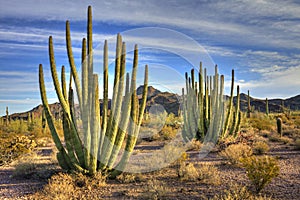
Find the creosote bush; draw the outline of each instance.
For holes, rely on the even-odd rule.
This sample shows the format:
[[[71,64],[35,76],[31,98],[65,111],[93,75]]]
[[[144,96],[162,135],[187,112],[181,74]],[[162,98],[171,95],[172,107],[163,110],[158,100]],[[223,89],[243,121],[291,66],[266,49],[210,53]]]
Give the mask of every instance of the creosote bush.
[[[243,166],[246,170],[247,176],[251,182],[255,189],[255,192],[258,193],[268,184],[270,183],[272,179],[278,176],[280,171],[278,161],[274,158],[270,156],[253,156],[246,158],[242,159]]]
[[[237,143],[239,144],[233,144],[229,146],[224,150],[219,153],[220,156],[228,160],[229,163],[233,165],[240,166],[241,162],[241,159],[251,156],[253,152],[252,151],[251,147],[247,145],[242,143]]]

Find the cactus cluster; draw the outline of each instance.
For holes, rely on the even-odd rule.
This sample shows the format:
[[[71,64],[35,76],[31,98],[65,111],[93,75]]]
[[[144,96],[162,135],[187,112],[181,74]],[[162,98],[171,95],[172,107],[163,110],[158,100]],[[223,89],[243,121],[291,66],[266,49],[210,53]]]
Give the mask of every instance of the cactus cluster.
[[[219,136],[226,137],[229,135],[236,137],[238,132],[241,119],[240,104],[239,86],[237,86],[237,98],[236,107],[233,106],[234,74],[234,69],[232,72],[231,93],[228,107],[224,98],[224,75],[219,75],[217,64],[215,67],[215,74],[208,77],[206,67],[203,71],[202,63],[200,61],[200,69],[198,75],[198,83],[195,79],[195,70],[191,69],[191,77],[189,77],[188,72],[185,73],[186,83],[186,89],[182,88],[183,104],[183,114],[184,122],[183,137],[186,142],[194,138],[204,141],[204,137],[208,141],[216,141]]]
[[[42,65],[39,66],[39,79],[40,91],[47,121],[54,141],[59,152],[57,156],[60,166],[64,169],[72,171],[78,171],[92,175],[99,171],[109,171],[111,176],[115,177],[124,169],[136,143],[145,108],[146,102],[148,83],[148,66],[145,67],[144,88],[141,104],[139,106],[136,91],[136,79],[138,63],[138,49],[137,44],[135,47],[131,80],[128,72],[125,76],[126,70],[126,45],[119,33],[117,37],[115,64],[115,74],[112,100],[110,112],[108,110],[108,45],[106,40],[104,45],[103,66],[103,100],[102,111],[100,114],[99,94],[98,75],[93,73],[93,67],[92,16],[92,9],[89,5],[88,12],[87,39],[82,39],[82,47],[81,82],[77,72],[72,51],[69,20],[66,23],[66,39],[69,62],[71,70],[71,76],[68,92],[66,82],[64,66],[62,67],[61,74],[61,84],[59,83],[54,56],[52,36],[49,37],[49,52],[51,71],[53,81],[57,95],[63,110],[63,127],[65,146],[61,141],[57,133],[49,107],[47,100]],[[74,81],[80,110],[81,120],[76,119],[74,101],[74,94],[71,82],[73,78]],[[125,146],[124,151],[120,151],[124,142]],[[77,125],[82,123],[82,129]]]

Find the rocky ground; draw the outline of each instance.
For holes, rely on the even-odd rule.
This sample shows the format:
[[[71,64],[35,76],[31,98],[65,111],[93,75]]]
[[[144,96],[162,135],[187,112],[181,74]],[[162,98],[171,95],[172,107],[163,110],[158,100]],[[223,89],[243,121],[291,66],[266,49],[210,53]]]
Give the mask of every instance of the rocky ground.
[[[235,184],[249,187],[249,191],[253,190],[244,169],[225,164],[225,161],[219,157],[217,152],[213,151],[208,154],[205,158],[199,159],[198,152],[194,150],[188,152],[190,159],[186,162],[193,163],[196,167],[205,163],[210,165],[216,167],[219,173],[220,183],[207,183],[197,180],[192,181],[186,180],[185,181],[179,180],[177,172],[177,166],[173,165],[155,172],[140,174],[135,175],[133,181],[108,180],[105,186],[102,186],[94,192],[99,193],[99,199],[147,199],[156,197],[166,199],[208,199],[213,197],[217,194],[221,194],[226,190],[230,189]],[[52,173],[56,173],[60,170],[50,154],[53,147],[39,148],[37,158],[41,167],[34,168],[39,172],[33,170],[25,176],[18,176],[14,174],[15,169],[14,167],[15,163],[5,166],[0,167],[0,199],[35,199],[34,193],[41,190],[47,182]],[[267,154],[275,156],[279,159],[280,167],[280,175],[271,181],[272,182],[264,188],[261,194],[274,199],[300,199],[300,151],[297,151],[290,145],[273,142],[271,145],[271,150]]]

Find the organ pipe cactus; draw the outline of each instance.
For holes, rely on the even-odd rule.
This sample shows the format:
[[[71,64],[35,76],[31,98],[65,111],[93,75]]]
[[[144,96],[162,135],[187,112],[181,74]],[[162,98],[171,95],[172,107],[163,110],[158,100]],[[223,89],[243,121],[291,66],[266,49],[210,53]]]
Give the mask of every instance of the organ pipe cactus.
[[[186,88],[182,89],[183,103],[183,121],[184,119],[183,136],[184,140],[188,141],[195,137],[197,140],[216,141],[219,136],[223,138],[229,135],[236,137],[240,126],[241,117],[240,106],[239,85],[237,88],[237,100],[235,110],[233,106],[234,74],[234,69],[232,73],[231,91],[228,108],[226,107],[226,103],[224,99],[224,75],[219,75],[217,66],[215,66],[215,73],[212,77],[207,75],[207,70],[202,68],[202,63],[200,63],[200,68],[198,76],[198,89],[194,76],[194,69],[191,70],[191,77],[188,76],[188,73],[185,74],[186,82]]]
[[[68,21],[66,23],[66,39],[69,62],[71,70],[71,75],[68,92],[65,75],[65,68],[62,66],[61,75],[61,84],[59,83],[54,56],[52,36],[49,37],[49,52],[51,72],[55,90],[63,111],[63,126],[65,146],[61,141],[54,126],[53,117],[50,111],[46,95],[42,65],[39,66],[39,79],[40,91],[45,113],[50,131],[58,151],[57,157],[60,165],[64,170],[77,171],[93,175],[98,171],[109,171],[112,177],[116,177],[124,169],[136,143],[146,104],[147,91],[148,87],[148,66],[145,67],[144,84],[144,89],[140,106],[138,103],[136,92],[136,79],[138,63],[138,48],[136,44],[134,51],[134,58],[131,79],[128,72],[126,75],[126,46],[119,33],[117,37],[115,65],[115,72],[113,92],[110,114],[108,114],[108,44],[105,40],[103,59],[103,96],[102,113],[100,113],[98,75],[93,73],[92,22],[92,10],[89,6],[88,13],[87,39],[82,39],[82,49],[81,82],[78,74],[74,60],[72,49],[70,33],[70,25]],[[81,120],[76,117],[75,113],[74,94],[71,81],[74,80]],[[125,143],[125,148],[123,152],[120,151],[123,143]],[[76,124],[81,121],[82,128]]]
[[[191,77],[192,82],[190,85],[188,82],[188,75],[186,72],[186,90],[182,89],[183,97],[183,117],[184,121],[183,134],[183,138],[186,142],[194,138],[194,137],[199,140],[204,140],[204,136],[208,140],[215,140],[217,135],[214,133],[218,133],[222,130],[224,117],[224,97],[223,93],[224,89],[224,76],[219,76],[217,65],[215,68],[215,73],[214,77],[206,75],[206,69],[204,69],[204,73],[203,75],[202,63],[200,63],[200,68],[198,76],[198,84],[193,83],[194,79],[193,77],[194,71],[193,68],[191,72],[192,78]]]

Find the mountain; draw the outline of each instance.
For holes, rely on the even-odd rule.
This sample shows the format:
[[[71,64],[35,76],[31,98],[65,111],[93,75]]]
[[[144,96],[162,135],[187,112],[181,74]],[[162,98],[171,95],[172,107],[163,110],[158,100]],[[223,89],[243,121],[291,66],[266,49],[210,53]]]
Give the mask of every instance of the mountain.
[[[300,95],[297,95],[297,96],[286,99],[268,99],[268,103],[269,111],[272,112],[281,112],[283,108],[282,107],[283,104],[284,108],[288,108],[292,110],[299,110],[300,108]],[[266,110],[266,99],[260,99],[254,98],[250,96],[250,104],[252,108],[261,112],[265,112]],[[243,93],[241,94],[240,95],[240,106],[242,111],[247,111],[248,103],[248,95]],[[236,97],[234,97],[234,105],[236,102]]]
[[[181,96],[173,93],[167,92],[162,92],[156,89],[152,86],[148,86],[148,92],[147,97],[146,110],[149,111],[153,105],[160,105],[169,113],[173,113],[177,116],[179,109]],[[282,103],[286,109],[287,108],[294,110],[300,110],[300,95],[285,99],[268,99],[269,112],[280,112],[282,109]],[[36,117],[40,117],[42,114],[43,107],[40,105],[27,112],[10,114],[10,118],[14,120],[17,119],[22,119],[27,120],[28,112],[33,114],[35,118]],[[250,101],[251,107],[265,113],[266,103],[265,99],[259,99],[250,97]],[[61,114],[61,107],[59,103],[49,104],[49,106],[53,116],[58,119]],[[242,111],[247,111],[247,107],[248,95],[241,92],[240,97],[240,107]],[[140,85],[137,89],[137,95],[140,102],[141,100],[144,87]],[[100,108],[102,111],[102,101],[100,98]],[[234,97],[233,102],[236,103],[236,97]],[[111,106],[111,102],[109,99],[109,109]],[[225,99],[230,99],[227,95]],[[78,117],[79,112],[75,113]]]

